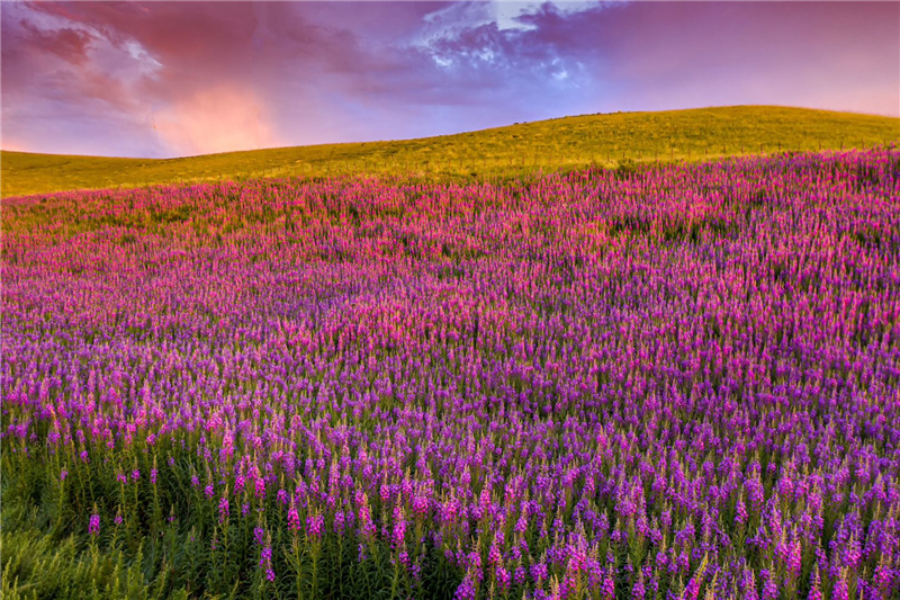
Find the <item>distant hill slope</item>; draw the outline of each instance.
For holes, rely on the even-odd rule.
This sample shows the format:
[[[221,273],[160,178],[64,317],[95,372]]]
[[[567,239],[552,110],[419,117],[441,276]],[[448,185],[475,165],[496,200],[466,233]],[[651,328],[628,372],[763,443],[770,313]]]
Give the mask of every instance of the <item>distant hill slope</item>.
[[[188,182],[273,176],[314,176],[345,173],[432,173],[462,175],[491,175],[582,166],[593,162],[612,167],[627,161],[697,160],[731,155],[871,146],[900,140],[900,119],[876,116],[787,107],[741,106],[670,111],[603,114],[561,118],[453,135],[398,141],[305,146],[216,154],[173,159],[130,159],[0,152],[0,193],[6,197],[84,188],[129,187],[163,183]]]

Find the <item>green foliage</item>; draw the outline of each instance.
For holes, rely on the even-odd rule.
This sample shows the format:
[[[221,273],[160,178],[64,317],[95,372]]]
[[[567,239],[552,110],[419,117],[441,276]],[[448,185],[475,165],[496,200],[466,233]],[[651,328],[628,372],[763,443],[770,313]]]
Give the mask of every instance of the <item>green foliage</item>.
[[[592,163],[606,167],[661,161],[702,160],[726,156],[793,151],[868,147],[900,140],[900,119],[886,117],[784,107],[744,106],[673,111],[603,114],[561,118],[454,135],[401,141],[304,146],[217,154],[162,160],[71,156],[7,152],[0,154],[3,197],[37,194],[74,189],[133,187],[157,184],[290,176],[317,177],[341,174],[399,174],[460,179],[517,176],[541,170],[582,168]]]
[[[422,570],[421,581],[415,581],[398,563],[398,550],[373,538],[365,549],[362,562],[355,534],[335,535],[326,522],[326,534],[319,541],[289,529],[284,508],[274,494],[261,498],[248,491],[231,496],[230,514],[223,519],[217,508],[220,494],[207,499],[202,488],[191,481],[196,474],[189,453],[170,447],[166,452],[180,457],[171,463],[157,464],[150,447],[140,443],[131,449],[111,453],[107,461],[92,460],[86,464],[64,449],[62,453],[39,446],[31,447],[4,445],[0,468],[2,472],[2,537],[0,598],[8,599],[115,600],[271,598],[328,599],[379,598],[451,598],[463,576],[438,550],[422,546],[417,554]],[[275,581],[268,581],[260,562],[262,548],[255,537],[257,527],[265,532],[265,544],[271,546]],[[133,469],[142,472],[140,480],[122,484],[115,475]],[[88,519],[93,512],[100,516],[100,535],[88,535]],[[148,474],[159,467],[159,482],[151,483]],[[68,475],[61,481],[60,468]],[[372,506],[381,510],[376,497]]]
[[[17,527],[10,532],[5,525],[2,538],[2,580],[0,584],[0,596],[8,600],[19,599],[43,599],[48,598],[80,600],[85,599],[114,599],[187,598],[185,590],[169,590],[165,584],[165,576],[159,576],[154,583],[147,579],[142,568],[145,561],[140,549],[136,554],[128,556],[122,550],[115,548],[102,552],[95,546],[81,549],[75,537],[71,536],[58,540],[38,529]]]

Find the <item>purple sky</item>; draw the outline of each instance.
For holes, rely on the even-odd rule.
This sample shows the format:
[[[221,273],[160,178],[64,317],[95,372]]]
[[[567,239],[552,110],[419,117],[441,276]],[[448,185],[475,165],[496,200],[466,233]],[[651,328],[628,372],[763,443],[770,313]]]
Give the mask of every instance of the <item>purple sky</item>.
[[[900,3],[896,2],[668,2],[614,3],[413,2],[247,3],[241,2],[51,3],[2,2],[2,147],[39,152],[162,157],[262,147],[421,137],[575,114],[742,104],[792,105],[900,116]]]

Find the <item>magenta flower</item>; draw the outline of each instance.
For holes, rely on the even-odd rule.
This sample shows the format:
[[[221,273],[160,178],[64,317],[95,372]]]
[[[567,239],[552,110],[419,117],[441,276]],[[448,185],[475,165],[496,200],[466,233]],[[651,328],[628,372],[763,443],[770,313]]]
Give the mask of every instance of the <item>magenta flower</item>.
[[[301,522],[299,514],[295,506],[291,506],[288,512],[288,523],[289,529],[293,532],[299,532],[301,528]]]
[[[324,517],[320,514],[315,514],[307,517],[306,525],[307,529],[307,535],[313,539],[320,539],[324,529]]]
[[[821,585],[818,564],[816,564],[811,575],[810,590],[808,600],[823,600],[823,595],[820,586]]]
[[[271,582],[275,582],[275,575],[272,564],[272,551],[271,546],[267,544],[262,548],[260,556],[259,567],[264,570],[267,581]]]
[[[607,569],[602,582],[600,592],[600,597],[604,600],[613,600],[615,597],[615,583],[611,571]]]
[[[833,590],[832,595],[833,600],[850,600],[849,592],[845,574],[843,572],[838,578]]]
[[[220,523],[223,523],[228,520],[230,512],[230,503],[228,498],[227,493],[221,496],[218,506],[219,520]]]
[[[632,600],[645,600],[646,589],[644,585],[643,574],[639,573],[638,579],[634,584],[631,595]]]
[[[406,528],[406,523],[403,510],[401,505],[397,504],[394,509],[393,515],[394,521],[392,536],[391,540],[394,548],[399,548],[404,545]]]

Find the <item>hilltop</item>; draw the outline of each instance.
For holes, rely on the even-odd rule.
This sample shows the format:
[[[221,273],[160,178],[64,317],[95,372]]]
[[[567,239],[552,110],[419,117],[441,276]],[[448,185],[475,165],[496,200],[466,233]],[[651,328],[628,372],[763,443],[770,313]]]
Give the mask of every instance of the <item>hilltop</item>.
[[[75,189],[87,189],[264,177],[309,176],[362,173],[400,173],[475,176],[506,175],[524,171],[575,168],[593,163],[612,167],[629,162],[715,159],[725,156],[790,151],[868,147],[900,140],[900,119],[887,117],[798,108],[762,106],[741,106],[668,111],[601,114],[559,118],[452,135],[397,141],[300,146],[215,154],[172,159],[143,159],[73,156],[2,151],[0,158],[2,198]]]

